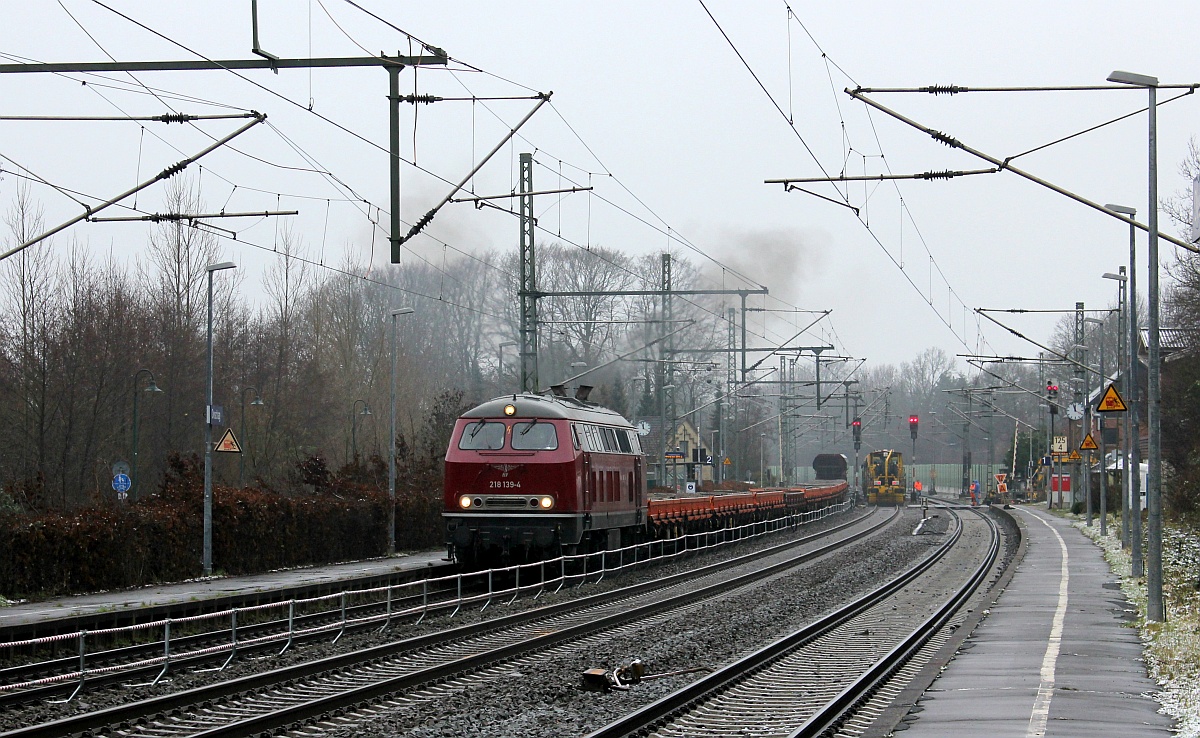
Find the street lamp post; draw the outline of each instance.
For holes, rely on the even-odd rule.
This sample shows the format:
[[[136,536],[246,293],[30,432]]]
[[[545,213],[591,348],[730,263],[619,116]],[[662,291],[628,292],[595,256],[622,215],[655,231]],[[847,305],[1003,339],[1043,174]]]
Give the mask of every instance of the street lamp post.
[[[244,486],[244,468],[246,435],[245,428],[246,406],[246,392],[249,390],[254,390],[256,397],[250,404],[253,406],[261,406],[265,404],[258,389],[252,386],[244,387],[240,394],[241,404],[240,427],[240,435],[242,447],[239,457],[239,476],[238,481],[240,486]]]
[[[207,370],[206,411],[204,441],[205,456],[204,462],[203,540],[202,567],[204,576],[212,576],[212,435],[213,413],[213,314],[213,274],[217,271],[237,268],[234,262],[221,262],[206,266],[207,276]]]
[[[1121,361],[1127,357],[1125,347],[1128,306],[1126,292],[1128,279],[1125,266],[1120,266],[1118,274],[1108,273],[1102,274],[1103,278],[1118,281],[1118,336],[1115,366],[1120,367]],[[1129,499],[1129,456],[1128,452],[1129,434],[1129,417],[1133,412],[1125,412],[1125,423],[1124,443],[1119,451],[1122,462],[1121,466],[1122,470],[1121,542],[1123,547],[1127,548],[1130,542]],[[1117,375],[1123,377],[1120,383],[1123,390],[1127,387],[1129,372],[1117,370]],[[1108,205],[1110,209],[1115,206]]]
[[[358,456],[357,441],[357,418],[360,414],[366,416],[372,414],[366,401],[361,399],[356,399],[352,406],[352,452],[351,457],[352,461],[357,461]],[[357,409],[358,402],[363,404],[363,410],[359,413]]]
[[[1140,577],[1144,574],[1141,521],[1140,466],[1140,435],[1138,409],[1140,404],[1137,371],[1138,362],[1137,357],[1138,333],[1136,278],[1136,229],[1131,223],[1128,277],[1128,285],[1126,293],[1128,340],[1128,348],[1126,374],[1128,381],[1126,385],[1128,410],[1126,420],[1126,430],[1128,453],[1125,465],[1128,477],[1127,493],[1128,497],[1129,522],[1128,537],[1131,549],[1131,576]],[[1134,208],[1107,203],[1106,209],[1126,215],[1131,219],[1137,214]]]
[[[413,308],[405,307],[391,310],[390,353],[391,358],[390,377],[390,423],[389,460],[389,481],[388,540],[387,555],[392,557],[395,553],[395,496],[396,474],[395,464],[396,456],[396,438],[397,434],[396,421],[396,346],[397,316],[410,314],[414,312]],[[501,350],[501,370],[502,368],[502,348]]]
[[[1061,476],[1057,474],[1057,469],[1062,467],[1056,467],[1055,451],[1053,451],[1055,435],[1055,417],[1057,413],[1057,408],[1054,398],[1050,397],[1048,400],[1050,424],[1051,470],[1050,483],[1047,488],[1047,510],[1053,509],[1053,497],[1054,487],[1058,486],[1059,502],[1059,507],[1061,510],[1063,494]]]
[[[1148,556],[1147,581],[1147,620],[1162,622],[1165,618],[1162,590],[1161,505],[1160,349],[1159,312],[1158,203],[1156,119],[1156,91],[1159,81],[1156,77],[1115,70],[1107,79],[1112,82],[1144,87],[1148,92],[1148,266],[1148,326],[1149,332],[1147,398],[1148,458],[1147,502],[1148,512],[1147,551]]]
[[[658,484],[661,488],[666,486],[666,459],[665,455],[668,447],[667,435],[666,412],[666,391],[675,389],[673,384],[661,384],[659,390],[660,441],[659,458],[659,475]]]
[[[711,473],[713,484],[719,484],[722,480],[720,476],[722,457],[717,448],[717,440],[720,429],[714,429],[709,431],[710,437],[709,455],[713,458]],[[705,461],[701,458],[701,462]]]
[[[137,388],[138,378],[143,372],[149,374],[150,380],[149,384],[144,391],[158,393],[163,391],[156,384],[153,373],[150,369],[141,368],[133,375],[133,402],[132,425],[131,472],[131,499],[138,500],[138,484],[139,480],[138,467],[139,429],[139,397]]]
[[[764,463],[764,454],[766,433],[760,433],[760,471],[758,483],[758,486],[762,487],[765,486]]]
[[[1106,535],[1106,495],[1107,494],[1105,460],[1104,421],[1101,415],[1099,448],[1100,456],[1100,536]],[[1084,322],[1099,326],[1099,384],[1102,392],[1105,378],[1104,365],[1104,334],[1103,329],[1105,321],[1097,318],[1085,317]],[[1092,523],[1092,506],[1090,486],[1090,470],[1087,470],[1085,478],[1088,482],[1087,489],[1086,521],[1089,528]],[[1092,406],[1090,400],[1085,405],[1085,426],[1089,435],[1092,430]],[[1084,391],[1085,397],[1090,397],[1090,380],[1087,380]]]

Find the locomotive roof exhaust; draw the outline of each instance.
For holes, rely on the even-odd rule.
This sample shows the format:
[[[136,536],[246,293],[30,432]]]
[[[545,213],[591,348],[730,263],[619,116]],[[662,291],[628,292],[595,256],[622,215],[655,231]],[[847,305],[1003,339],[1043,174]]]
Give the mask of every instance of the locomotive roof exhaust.
[[[557,385],[552,385],[550,388],[554,396],[559,397],[567,397],[565,386],[561,384]]]
[[[589,395],[593,388],[593,386],[585,385],[579,385],[576,390],[575,395],[575,399],[581,402],[586,402]]]

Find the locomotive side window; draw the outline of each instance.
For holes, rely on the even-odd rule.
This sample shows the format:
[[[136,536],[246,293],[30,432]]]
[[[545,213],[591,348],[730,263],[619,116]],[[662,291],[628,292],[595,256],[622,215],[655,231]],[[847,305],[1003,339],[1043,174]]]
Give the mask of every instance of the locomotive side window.
[[[605,451],[614,452],[619,450],[614,430],[606,427],[601,429],[603,435]]]
[[[464,450],[499,450],[503,448],[504,444],[506,427],[505,423],[493,421],[489,422],[483,420],[465,425],[457,447]]]
[[[513,425],[513,430],[511,443],[514,450],[554,450],[558,448],[558,439],[555,426],[547,422],[518,422]]]
[[[581,447],[581,444],[577,428],[574,424],[571,427],[572,439],[574,448],[578,451]]]
[[[616,437],[620,450],[625,453],[631,453],[633,452],[627,431],[623,430],[616,430]]]

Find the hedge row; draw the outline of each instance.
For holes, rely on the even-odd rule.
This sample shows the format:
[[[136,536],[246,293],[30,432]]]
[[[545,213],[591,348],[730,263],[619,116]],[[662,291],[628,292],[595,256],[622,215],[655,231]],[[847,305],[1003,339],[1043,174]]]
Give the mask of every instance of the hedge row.
[[[12,513],[0,516],[0,595],[12,599],[127,588],[198,577],[202,574],[202,482],[191,466],[166,481],[161,492],[133,504],[102,504],[68,514],[25,515]],[[385,554],[388,492],[363,485],[343,484],[333,488],[284,492],[260,489],[215,487],[213,497],[213,570],[233,575],[375,557]],[[396,538],[398,550],[436,547],[441,543],[440,496],[436,491],[418,493],[397,491]]]

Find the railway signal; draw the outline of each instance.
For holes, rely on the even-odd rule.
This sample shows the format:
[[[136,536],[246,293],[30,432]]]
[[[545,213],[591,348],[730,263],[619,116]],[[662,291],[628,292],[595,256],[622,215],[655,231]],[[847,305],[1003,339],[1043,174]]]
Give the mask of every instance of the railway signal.
[[[854,418],[851,425],[852,425],[854,447],[856,451],[860,450],[862,437],[861,434],[862,431],[860,418]]]
[[[909,422],[910,436],[912,440],[912,454],[909,460],[909,467],[912,472],[912,480],[913,478],[911,497],[913,501],[917,500],[920,490],[920,484],[916,479],[916,463],[915,446],[918,435],[919,423],[919,416],[915,414],[909,415]]]

